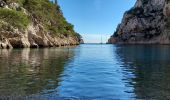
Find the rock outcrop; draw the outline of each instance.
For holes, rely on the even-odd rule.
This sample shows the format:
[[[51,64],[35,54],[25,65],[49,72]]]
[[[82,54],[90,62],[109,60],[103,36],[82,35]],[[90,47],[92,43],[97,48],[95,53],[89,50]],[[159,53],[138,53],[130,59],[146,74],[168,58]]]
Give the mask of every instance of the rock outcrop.
[[[66,21],[65,20],[60,10],[58,5],[51,2],[47,0],[39,0],[43,4],[32,5],[38,3],[39,3],[38,0],[9,0],[0,0],[0,48],[15,48],[36,47],[54,47],[70,45],[75,45],[79,44],[82,40],[80,35],[73,30],[73,26]],[[41,16],[44,14],[45,17]],[[54,10],[52,11],[48,11],[49,10]],[[40,11],[36,11],[36,10],[36,9]],[[48,12],[44,12],[47,10]],[[37,7],[40,6],[39,8]],[[45,16],[48,15],[50,16]],[[21,17],[24,16],[26,17]]]
[[[121,24],[119,24],[117,28],[115,33],[111,37],[108,42],[109,43],[113,43],[132,44],[170,44],[170,0],[137,0],[137,1],[133,8],[132,8],[128,11],[126,11],[122,20]]]

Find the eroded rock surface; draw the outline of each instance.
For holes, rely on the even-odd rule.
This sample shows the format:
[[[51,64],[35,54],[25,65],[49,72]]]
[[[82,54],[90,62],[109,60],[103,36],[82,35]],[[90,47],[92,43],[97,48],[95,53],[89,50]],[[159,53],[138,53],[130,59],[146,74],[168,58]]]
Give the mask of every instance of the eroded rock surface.
[[[17,27],[15,27],[11,25],[6,21],[3,20],[5,14],[2,18],[0,14],[0,48],[17,48],[36,47],[54,47],[70,45],[75,45],[79,44],[82,40],[77,34],[71,35],[56,33],[57,35],[53,34],[48,30],[44,27],[43,22],[37,20],[40,20],[32,15],[34,14],[30,14],[30,12],[25,8],[19,4],[19,3],[8,0],[0,0],[0,10],[2,11],[7,9],[12,11],[21,12],[29,17],[30,21],[28,25],[23,30],[23,28],[21,29]],[[50,19],[49,21],[49,26],[50,24],[52,28],[53,27],[52,23],[58,24],[54,22],[50,22]],[[48,5],[52,5],[50,2],[46,1],[44,1],[50,4]],[[62,12],[61,15],[59,16],[62,16]],[[11,2],[6,2],[9,1]],[[69,33],[69,30],[68,31]]]
[[[170,44],[170,1],[168,0],[137,0],[136,3],[133,8],[132,8],[128,11],[126,11],[123,18],[121,23],[118,26],[116,31],[113,36],[112,35],[108,42],[109,43],[116,43],[139,44]]]

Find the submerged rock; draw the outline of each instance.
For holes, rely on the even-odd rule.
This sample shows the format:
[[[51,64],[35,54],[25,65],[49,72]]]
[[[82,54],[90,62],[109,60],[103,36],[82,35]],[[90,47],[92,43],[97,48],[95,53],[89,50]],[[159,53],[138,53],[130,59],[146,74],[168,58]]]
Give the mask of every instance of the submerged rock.
[[[170,44],[170,1],[168,0],[137,0],[136,4],[130,10],[125,12],[124,16],[121,23],[118,26],[116,31],[113,36],[112,35],[108,42],[109,43],[120,43],[139,44]]]

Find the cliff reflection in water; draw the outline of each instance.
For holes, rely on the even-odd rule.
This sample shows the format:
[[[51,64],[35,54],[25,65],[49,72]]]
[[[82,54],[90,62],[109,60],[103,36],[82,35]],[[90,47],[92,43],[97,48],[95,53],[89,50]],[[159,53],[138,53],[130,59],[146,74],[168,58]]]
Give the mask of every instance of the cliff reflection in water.
[[[0,96],[27,96],[32,94],[50,92],[50,89],[55,89],[58,85],[59,79],[60,81],[59,77],[62,73],[64,69],[64,65],[68,62],[69,58],[74,56],[72,50],[64,49],[65,50],[55,49],[51,48],[53,49],[26,49],[4,50],[0,50]]]
[[[89,44],[83,44],[74,48],[66,49],[68,48],[48,49],[24,49],[4,50],[0,50],[0,100],[6,98],[17,100],[25,99],[28,100],[61,100],[65,99],[72,100],[113,100],[117,99],[126,100],[137,100],[135,99],[144,100],[169,100],[170,98],[170,58],[170,53],[169,53],[170,46],[162,45],[164,46],[158,45],[111,45]]]
[[[117,46],[117,50],[116,51],[119,58],[121,63],[123,63],[122,66],[124,78],[123,80],[126,84],[127,87],[132,87],[135,89],[131,91],[126,91],[129,93],[135,93],[136,97],[133,98],[142,99],[157,99],[161,100],[170,99],[170,53],[168,53],[170,48],[170,46],[165,46],[167,45],[162,46],[158,46],[142,45],[127,45],[125,46]]]

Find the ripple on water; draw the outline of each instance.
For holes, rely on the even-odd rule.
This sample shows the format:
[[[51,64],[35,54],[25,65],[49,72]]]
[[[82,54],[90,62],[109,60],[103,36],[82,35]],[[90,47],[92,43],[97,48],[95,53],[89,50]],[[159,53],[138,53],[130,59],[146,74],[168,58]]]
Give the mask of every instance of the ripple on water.
[[[170,99],[170,79],[169,75],[170,67],[170,53],[169,53],[170,46],[127,45],[96,45],[84,44],[76,47],[69,48],[58,48],[36,49],[22,49],[4,50],[0,50],[0,99],[6,98],[10,99],[37,100],[61,100],[65,99],[72,100],[112,100],[119,99],[123,100],[144,99],[156,99],[161,100]]]

